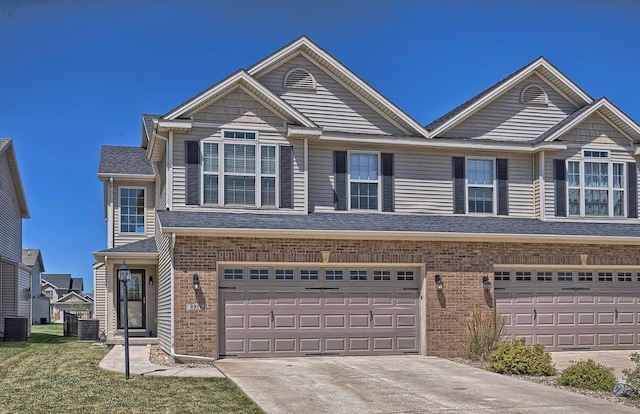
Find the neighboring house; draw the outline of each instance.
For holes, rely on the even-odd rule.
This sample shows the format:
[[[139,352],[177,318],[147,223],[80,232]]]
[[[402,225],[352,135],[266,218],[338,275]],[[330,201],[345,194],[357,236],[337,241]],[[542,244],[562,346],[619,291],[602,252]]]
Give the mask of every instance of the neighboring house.
[[[83,278],[74,278],[69,274],[42,274],[42,292],[50,301],[50,308],[51,320],[59,322],[64,320],[64,312],[70,312],[78,314],[84,317],[90,317],[93,305],[92,301],[84,297],[83,292]]]
[[[95,314],[112,343],[122,339],[123,314],[118,269],[125,261],[133,275],[128,292],[130,334],[150,337],[172,356],[206,358],[267,356],[406,354],[453,356],[461,353],[469,311],[496,309],[507,316],[510,333],[550,349],[637,349],[640,339],[637,312],[640,289],[640,222],[638,218],[637,161],[640,126],[605,98],[594,99],[542,56],[433,122],[425,128],[309,39],[303,36],[247,69],[238,71],[163,115],[143,115],[140,147],[103,146],[98,173],[103,186],[108,248],[94,253]]]
[[[42,293],[42,280],[41,276],[45,269],[40,249],[22,249],[22,264],[29,267],[31,271],[31,324],[50,323],[50,303],[48,297]]]
[[[30,298],[30,269],[21,263],[22,255],[22,220],[29,218],[29,212],[17,162],[12,139],[0,139],[0,336],[4,336],[5,317],[21,317],[30,318],[31,309]]]

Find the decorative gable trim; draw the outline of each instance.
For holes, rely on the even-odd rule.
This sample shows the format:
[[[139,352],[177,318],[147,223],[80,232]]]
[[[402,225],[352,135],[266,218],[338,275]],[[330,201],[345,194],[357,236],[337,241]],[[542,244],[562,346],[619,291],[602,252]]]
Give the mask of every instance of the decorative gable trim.
[[[449,130],[480,110],[488,104],[531,75],[536,74],[546,82],[549,83],[546,77],[553,77],[561,84],[567,87],[575,96],[580,101],[576,102],[577,106],[582,106],[590,103],[594,100],[576,84],[567,77],[559,70],[542,56],[501,81],[495,84],[486,90],[433,122],[426,127],[429,131],[431,137],[437,136]],[[556,84],[554,89],[558,90]]]
[[[209,105],[217,99],[220,98],[238,86],[243,86],[249,91],[260,101],[264,101],[269,107],[289,121],[293,123],[298,123],[306,127],[315,128],[318,126],[271,91],[257,81],[245,71],[240,70],[218,83],[197,95],[193,98],[170,111],[161,118],[164,120],[174,120],[182,116],[192,113],[199,108],[205,105]]]
[[[364,81],[331,55],[303,35],[289,44],[247,69],[248,74],[257,78],[299,54],[303,55],[309,60],[317,62],[319,67],[348,89],[352,91],[373,109],[382,115],[399,128],[407,133],[429,138],[429,134],[420,124]],[[404,124],[403,128],[398,124]]]

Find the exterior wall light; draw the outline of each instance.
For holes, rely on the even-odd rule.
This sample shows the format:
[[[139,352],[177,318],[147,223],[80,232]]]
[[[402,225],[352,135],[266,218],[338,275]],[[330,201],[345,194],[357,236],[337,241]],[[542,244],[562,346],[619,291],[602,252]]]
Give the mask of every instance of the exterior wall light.
[[[123,260],[123,263],[118,270],[117,274],[120,281],[123,285],[124,295],[123,299],[124,311],[124,319],[123,323],[124,331],[124,339],[125,361],[125,378],[126,380],[130,379],[129,360],[129,353],[128,312],[128,283],[131,279],[131,271]]]
[[[435,280],[436,288],[438,291],[442,291],[444,288],[444,284],[440,275],[438,274],[435,275]]]
[[[488,292],[489,291],[491,290],[491,283],[488,276],[486,275],[482,277],[482,282],[484,290]]]
[[[148,282],[149,286],[153,286],[154,285],[154,281],[152,276],[150,276]]]
[[[200,282],[198,274],[196,273],[197,274],[193,274],[193,287],[196,292],[200,289]]]

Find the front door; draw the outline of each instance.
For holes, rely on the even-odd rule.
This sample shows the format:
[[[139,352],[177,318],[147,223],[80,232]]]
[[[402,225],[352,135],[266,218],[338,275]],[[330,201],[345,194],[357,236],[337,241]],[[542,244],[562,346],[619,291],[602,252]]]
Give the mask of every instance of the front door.
[[[128,327],[131,329],[145,329],[146,300],[145,299],[145,270],[137,269],[131,269],[131,280],[127,283],[128,293]],[[118,282],[119,287],[118,292],[118,328],[123,330],[124,312],[124,289],[122,283]]]

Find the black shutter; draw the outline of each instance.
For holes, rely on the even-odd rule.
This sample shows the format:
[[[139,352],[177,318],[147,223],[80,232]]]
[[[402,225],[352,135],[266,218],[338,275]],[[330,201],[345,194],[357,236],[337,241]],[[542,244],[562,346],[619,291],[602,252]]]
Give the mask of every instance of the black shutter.
[[[186,141],[186,205],[199,205],[199,180],[200,176],[199,159],[199,141]]]
[[[280,146],[280,208],[293,208],[293,146]]]
[[[627,165],[627,172],[628,180],[627,178],[628,201],[628,212],[627,216],[630,218],[638,218],[638,214],[637,173],[637,166],[635,162],[628,162]]]
[[[394,197],[394,153],[381,153],[382,169],[382,212],[395,212]]]
[[[497,159],[496,162],[497,177],[497,181],[498,215],[509,215],[509,205],[508,182],[508,159]]]
[[[555,192],[555,216],[563,217],[567,217],[567,213],[566,186],[566,165],[564,159],[554,159],[554,170]]]
[[[454,213],[459,214],[464,214],[466,210],[465,203],[466,203],[465,196],[465,157],[453,157],[452,166],[453,174],[453,195],[454,199],[453,201]]]
[[[347,176],[346,172],[347,164],[347,151],[334,151],[334,178],[335,182],[334,189],[334,205],[336,210],[347,210]]]

